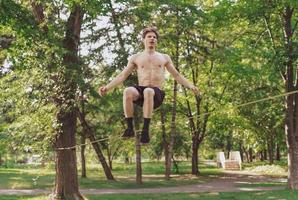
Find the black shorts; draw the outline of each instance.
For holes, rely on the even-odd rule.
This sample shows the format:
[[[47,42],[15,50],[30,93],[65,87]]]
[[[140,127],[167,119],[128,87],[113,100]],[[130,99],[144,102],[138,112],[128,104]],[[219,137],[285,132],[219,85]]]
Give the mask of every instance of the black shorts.
[[[134,86],[132,87],[136,88],[139,94],[139,98],[138,99],[134,101],[134,103],[140,106],[143,106],[144,100],[144,96],[143,91],[144,93],[145,88],[151,88],[153,89],[155,93],[154,98],[154,109],[158,108],[161,105],[163,101],[165,96],[165,92],[162,90],[161,90],[157,87],[138,86]]]

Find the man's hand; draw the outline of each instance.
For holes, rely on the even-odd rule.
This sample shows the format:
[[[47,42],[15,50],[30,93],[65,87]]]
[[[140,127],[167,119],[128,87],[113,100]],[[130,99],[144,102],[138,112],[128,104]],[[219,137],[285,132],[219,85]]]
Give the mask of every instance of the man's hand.
[[[98,90],[98,92],[100,96],[104,96],[108,91],[108,90],[104,85],[102,88],[101,86]]]
[[[199,91],[197,87],[193,85],[192,85],[188,88],[194,92],[194,94],[198,95],[199,93]]]

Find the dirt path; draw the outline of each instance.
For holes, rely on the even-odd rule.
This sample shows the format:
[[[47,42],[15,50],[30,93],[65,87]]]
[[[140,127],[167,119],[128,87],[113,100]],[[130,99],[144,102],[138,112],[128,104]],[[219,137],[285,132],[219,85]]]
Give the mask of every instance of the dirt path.
[[[222,176],[212,178],[210,182],[191,185],[182,186],[174,187],[150,188],[126,189],[81,189],[80,191],[84,194],[102,194],[125,193],[177,193],[184,192],[188,193],[207,192],[227,192],[250,191],[278,190],[286,188],[282,186],[266,187],[243,187],[238,184],[246,184],[266,182],[282,182],[286,180],[284,179],[271,178],[254,174],[248,174],[244,172],[227,172]],[[32,195],[47,194],[51,193],[51,190],[35,189],[30,190],[20,189],[0,189],[0,195]]]

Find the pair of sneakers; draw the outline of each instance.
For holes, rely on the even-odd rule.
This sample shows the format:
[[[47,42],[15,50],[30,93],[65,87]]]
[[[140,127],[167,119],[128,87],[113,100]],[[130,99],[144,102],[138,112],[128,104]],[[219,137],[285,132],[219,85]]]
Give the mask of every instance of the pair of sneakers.
[[[149,131],[145,129],[143,129],[141,133],[141,136],[140,140],[141,144],[148,144],[150,140],[149,135]],[[126,139],[133,138],[135,135],[134,130],[129,128],[127,128],[124,132],[122,136],[122,138]]]

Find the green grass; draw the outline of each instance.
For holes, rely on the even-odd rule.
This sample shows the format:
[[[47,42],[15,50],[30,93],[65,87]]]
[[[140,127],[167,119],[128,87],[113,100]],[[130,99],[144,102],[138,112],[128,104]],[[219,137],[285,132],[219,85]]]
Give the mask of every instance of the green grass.
[[[286,187],[287,185],[287,183],[277,182],[260,182],[258,183],[245,183],[237,184],[237,187],[241,187],[239,188],[245,187],[247,188],[248,187],[252,188],[257,187],[272,187],[279,186]]]
[[[218,175],[222,174],[222,170],[217,168],[207,167],[202,165],[200,168],[202,175],[199,177],[189,175],[191,170],[191,166],[189,162],[179,162],[179,174],[173,174],[173,178],[169,181],[164,180],[164,162],[149,162],[147,163],[142,163],[143,173],[143,180],[144,184],[138,186],[135,182],[135,164],[130,164],[128,165],[120,163],[119,164],[115,163],[114,165],[113,174],[117,181],[113,182],[106,181],[102,168],[98,164],[94,165],[88,165],[87,176],[89,178],[79,178],[80,188],[95,188],[93,189],[102,188],[118,189],[131,188],[144,188],[167,187],[202,183],[206,181],[210,175]],[[0,188],[19,189],[32,189],[36,188],[45,189],[53,187],[55,174],[54,167],[50,165],[46,167],[21,165],[17,165],[9,168],[0,168]]]
[[[256,161],[248,163],[246,162],[242,163],[242,165],[244,168],[251,167],[255,167],[263,165],[269,165],[269,161],[267,160],[265,161]],[[287,161],[287,159],[285,159],[278,161],[274,161],[273,165],[274,163],[274,165],[278,165],[284,168],[286,168],[288,166]]]
[[[186,193],[164,194],[116,194],[94,195],[87,195],[86,197],[90,200],[136,200],[134,199],[141,200],[296,200],[298,195],[298,191],[290,190],[280,190],[278,191],[271,191],[249,192],[242,192],[210,193]],[[4,196],[0,196],[0,200],[47,200],[47,196],[18,196],[14,195],[10,196],[6,195]]]
[[[115,189],[119,188],[123,189],[128,188],[145,188],[164,187],[203,183],[209,181],[210,177],[222,176],[223,171],[220,169],[200,165],[201,176],[198,177],[189,175],[192,165],[188,162],[179,162],[179,174],[173,174],[173,178],[169,181],[164,180],[164,162],[149,162],[147,163],[142,163],[143,173],[143,185],[137,185],[135,182],[135,165],[131,164],[127,165],[122,163],[114,164],[113,174],[118,181],[112,182],[106,181],[103,171],[98,164],[88,165],[87,175],[87,179],[80,178],[80,188],[102,188],[100,189],[108,188]],[[116,194],[94,195],[87,195],[89,200],[133,200],[137,199],[142,200],[192,200],[196,199],[203,200],[267,200],[265,199],[293,200],[297,199],[298,191],[282,190],[277,191],[248,192],[220,193],[194,193],[160,194],[156,193],[152,194]],[[36,166],[18,165],[7,168],[0,167],[0,188],[30,189],[39,188],[43,189],[53,187],[55,171],[52,165],[46,167]],[[0,200],[46,200],[48,196],[31,196],[1,195]],[[258,187],[285,186],[285,183],[266,182],[261,183],[245,184],[239,184],[240,187]]]
[[[23,189],[45,188],[49,188],[53,186],[54,178],[54,171],[51,169],[43,168],[39,167],[31,168],[23,167],[25,168],[14,167],[16,168],[0,168],[0,188]]]

